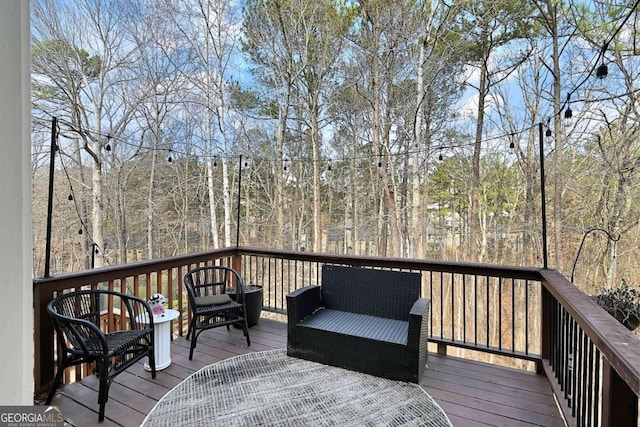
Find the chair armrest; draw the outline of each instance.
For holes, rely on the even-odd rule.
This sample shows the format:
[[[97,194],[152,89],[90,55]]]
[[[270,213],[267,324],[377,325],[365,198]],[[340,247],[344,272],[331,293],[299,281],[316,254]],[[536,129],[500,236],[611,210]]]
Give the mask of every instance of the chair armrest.
[[[51,310],[49,310],[52,314],[53,320],[58,336],[58,343],[65,351],[70,352],[74,349],[79,349],[86,354],[98,352],[104,354],[108,354],[108,346],[106,336],[102,330],[92,322],[84,319],[74,318],[62,315]]]
[[[321,299],[321,287],[316,285],[311,285],[296,290],[290,293],[286,296],[287,302],[287,315],[289,328],[293,327],[303,319],[313,313],[316,309],[320,307]]]
[[[426,352],[426,345],[429,332],[430,308],[430,300],[425,298],[419,298],[413,305],[409,314],[409,319],[408,338],[407,343],[409,350]],[[425,347],[423,349],[419,347]]]
[[[122,303],[121,307],[123,306],[127,308],[131,330],[141,330],[148,329],[153,330],[154,326],[153,320],[154,320],[152,309],[148,301],[136,296],[125,294],[120,295]],[[146,319],[143,323],[141,319]]]

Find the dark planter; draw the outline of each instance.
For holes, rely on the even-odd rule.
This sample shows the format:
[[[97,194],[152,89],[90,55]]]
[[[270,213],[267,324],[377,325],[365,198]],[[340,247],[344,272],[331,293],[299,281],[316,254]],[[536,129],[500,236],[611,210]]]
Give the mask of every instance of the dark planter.
[[[636,329],[640,324],[640,318],[632,313],[628,315],[618,310],[616,310],[615,314],[612,315],[629,330],[632,331]]]
[[[247,323],[249,327],[256,325],[259,321],[263,304],[263,287],[259,285],[245,285],[245,295]],[[236,288],[228,288],[226,291],[232,299],[236,300]],[[239,327],[238,325],[234,325],[234,327]]]

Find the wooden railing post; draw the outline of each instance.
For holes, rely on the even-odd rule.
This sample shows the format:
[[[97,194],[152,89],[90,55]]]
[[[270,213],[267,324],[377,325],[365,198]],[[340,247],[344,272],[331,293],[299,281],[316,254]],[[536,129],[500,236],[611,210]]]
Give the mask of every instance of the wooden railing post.
[[[553,332],[552,329],[552,299],[553,297],[546,287],[543,286],[541,296],[541,336],[540,361],[550,360],[551,356],[551,341]],[[543,363],[537,363],[536,368],[538,374],[545,374],[544,370]]]
[[[242,277],[242,255],[238,253],[235,253],[231,258],[231,268],[235,269]]]
[[[53,323],[47,311],[47,305],[53,298],[53,292],[45,290],[43,286],[35,284],[34,289],[34,345],[34,392],[37,398],[45,395],[53,382],[55,362],[54,333]]]
[[[603,400],[602,401],[602,427],[633,426],[637,426],[638,416],[638,398],[627,384],[605,358],[603,358],[602,387]]]

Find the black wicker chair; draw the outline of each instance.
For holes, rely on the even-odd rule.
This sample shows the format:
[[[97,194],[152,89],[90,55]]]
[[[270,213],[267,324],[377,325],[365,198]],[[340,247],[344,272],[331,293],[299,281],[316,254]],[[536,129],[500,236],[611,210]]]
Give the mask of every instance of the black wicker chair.
[[[58,370],[46,401],[47,405],[51,403],[66,368],[84,363],[95,363],[95,372],[99,379],[98,401],[99,405],[99,421],[103,422],[105,414],[105,405],[108,399],[109,387],[116,376],[143,358],[148,357],[152,378],[156,377],[154,349],[153,317],[150,305],[143,299],[113,291],[103,290],[83,290],[64,294],[57,297],[48,304],[48,312],[52,317],[58,340],[59,361]],[[113,299],[113,307],[120,307],[120,326],[122,330],[106,333],[101,330],[101,312],[107,308],[106,303],[108,299]]]
[[[192,315],[186,338],[191,340],[189,360],[192,360],[193,354],[199,334],[208,329],[224,326],[229,330],[229,325],[236,324],[242,328],[248,346],[250,346],[250,340],[246,316],[245,294],[244,283],[239,273],[231,268],[220,266],[206,266],[189,271],[184,277],[184,283],[187,290]],[[235,294],[233,299],[226,291],[234,287]]]

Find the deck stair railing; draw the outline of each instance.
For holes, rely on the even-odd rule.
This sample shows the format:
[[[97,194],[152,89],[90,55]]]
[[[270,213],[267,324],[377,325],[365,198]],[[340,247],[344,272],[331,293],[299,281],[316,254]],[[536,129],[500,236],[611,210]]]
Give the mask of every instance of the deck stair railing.
[[[182,278],[189,269],[205,265],[228,265],[240,271],[246,283],[263,286],[264,310],[286,313],[286,294],[303,286],[320,283],[322,264],[334,264],[422,272],[423,296],[431,299],[430,345],[441,354],[455,354],[537,371],[549,379],[569,425],[586,426],[638,426],[638,396],[640,392],[640,340],[600,308],[586,295],[557,272],[544,269],[378,257],[347,256],[244,248],[240,247],[107,267],[34,280],[35,352],[35,388],[37,394],[45,393],[54,376],[55,342],[53,327],[46,311],[46,305],[58,293],[85,287],[100,287],[117,290],[146,298],[154,292],[165,294],[169,307],[182,312],[174,324],[176,335],[183,335],[190,319]],[[81,367],[67,382],[80,379],[92,373],[91,367]]]

